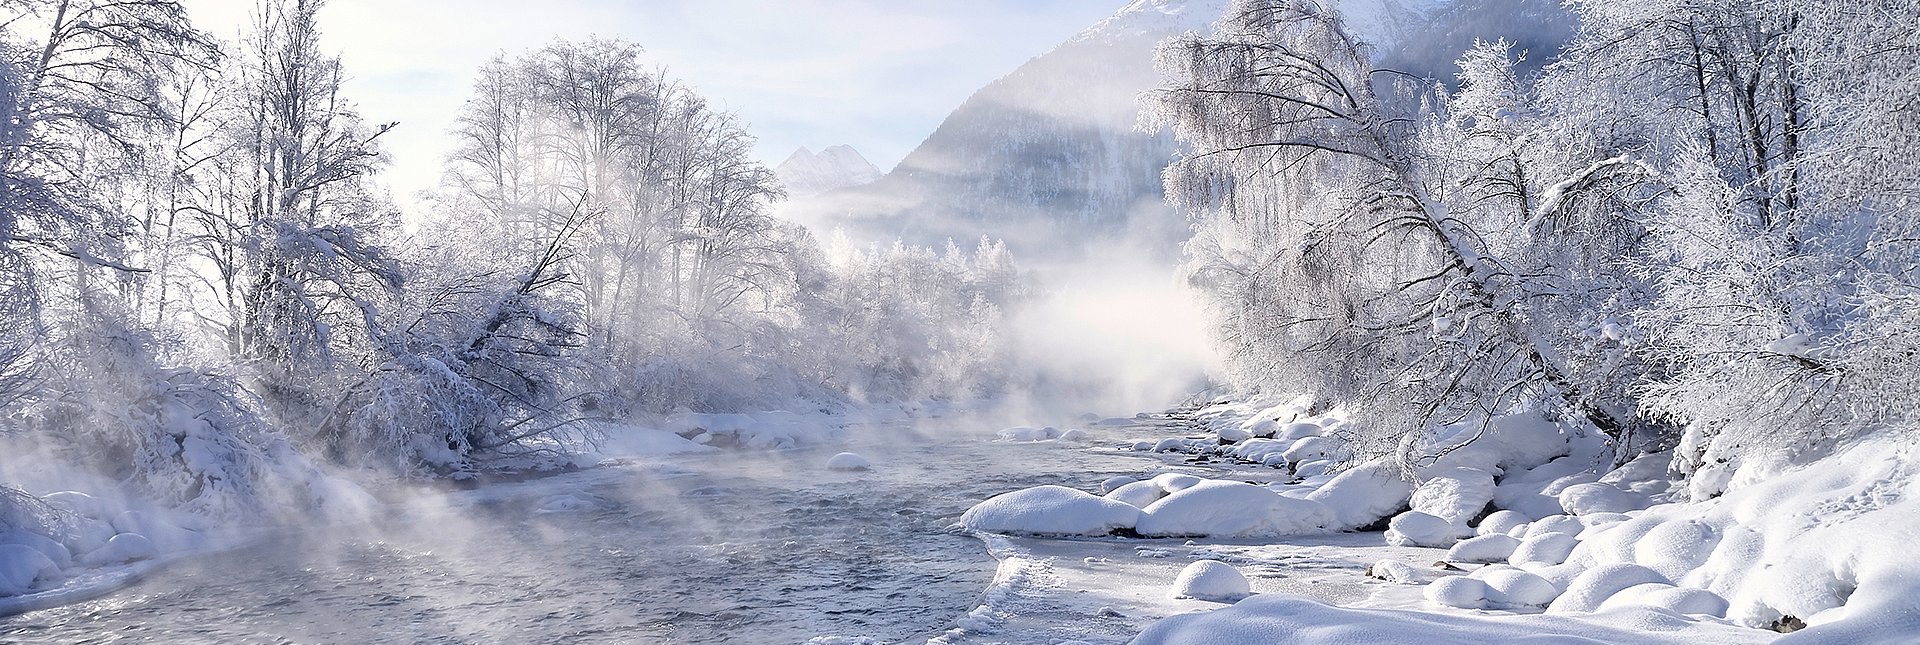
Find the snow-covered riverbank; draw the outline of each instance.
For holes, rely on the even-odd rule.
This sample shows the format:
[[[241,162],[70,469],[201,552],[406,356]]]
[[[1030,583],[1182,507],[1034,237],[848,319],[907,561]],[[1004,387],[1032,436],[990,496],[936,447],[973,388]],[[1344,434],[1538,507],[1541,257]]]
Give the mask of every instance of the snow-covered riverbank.
[[[1470,643],[1532,635],[1620,642],[1728,643],[1783,642],[1899,642],[1920,637],[1920,617],[1909,602],[1919,573],[1893,546],[1913,543],[1911,449],[1890,441],[1867,441],[1812,463],[1774,462],[1767,472],[1739,472],[1726,494],[1696,500],[1666,469],[1666,454],[1644,456],[1608,470],[1599,437],[1522,414],[1437,430],[1424,446],[1439,457],[1414,468],[1412,485],[1391,477],[1372,460],[1340,470],[1333,463],[1349,457],[1338,414],[1309,416],[1304,402],[1218,405],[1186,412],[1164,427],[1172,436],[1120,444],[1127,449],[1203,464],[1184,474],[1150,471],[1079,491],[1056,487],[1012,491],[979,504],[963,518],[1001,560],[1000,574],[982,606],[950,636],[954,642],[1043,642],[1050,638],[1104,642],[1187,643],[1284,639],[1304,643],[1427,640]],[[1252,599],[1220,604],[1181,598],[1174,582],[1188,562],[1210,559],[1233,564],[1251,584]],[[1368,524],[1387,526],[1385,533],[1343,533]]]

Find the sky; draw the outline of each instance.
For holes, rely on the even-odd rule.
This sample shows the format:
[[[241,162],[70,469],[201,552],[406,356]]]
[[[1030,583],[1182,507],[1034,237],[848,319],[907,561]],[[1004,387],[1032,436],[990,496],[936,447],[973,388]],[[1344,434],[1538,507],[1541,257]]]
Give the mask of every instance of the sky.
[[[1123,7],[1124,0],[358,0],[331,0],[320,14],[322,46],[339,54],[350,78],[343,90],[370,123],[398,121],[401,126],[384,139],[394,161],[383,177],[403,204],[437,182],[453,119],[469,92],[474,70],[499,52],[526,52],[559,38],[616,37],[642,44],[651,59],[713,101],[739,115],[759,139],[757,154],[771,167],[802,146],[814,149],[849,143],[884,171],[897,163],[973,91]],[[253,0],[184,0],[196,24],[222,38],[233,40],[252,13]]]

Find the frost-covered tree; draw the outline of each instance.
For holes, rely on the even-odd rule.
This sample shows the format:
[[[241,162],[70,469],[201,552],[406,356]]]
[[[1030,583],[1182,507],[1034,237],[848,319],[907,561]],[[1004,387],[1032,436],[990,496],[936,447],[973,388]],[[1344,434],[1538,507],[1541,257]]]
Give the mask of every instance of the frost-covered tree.
[[[1550,252],[1532,243],[1565,224],[1534,221],[1544,191],[1533,174],[1539,162],[1518,152],[1526,102],[1501,51],[1469,55],[1461,118],[1440,117],[1426,88],[1375,72],[1366,47],[1349,36],[1335,11],[1315,1],[1248,0],[1234,3],[1213,35],[1175,38],[1159,52],[1170,81],[1153,103],[1153,121],[1170,126],[1191,150],[1167,171],[1168,195],[1181,207],[1201,215],[1191,247],[1193,279],[1214,294],[1237,379],[1244,385],[1320,395],[1353,408],[1371,448],[1382,451],[1430,424],[1498,414],[1540,402],[1552,413],[1589,422],[1612,435],[1626,424],[1618,410],[1602,404],[1569,356],[1543,302],[1567,295],[1563,264],[1544,275],[1528,264],[1551,265]]]

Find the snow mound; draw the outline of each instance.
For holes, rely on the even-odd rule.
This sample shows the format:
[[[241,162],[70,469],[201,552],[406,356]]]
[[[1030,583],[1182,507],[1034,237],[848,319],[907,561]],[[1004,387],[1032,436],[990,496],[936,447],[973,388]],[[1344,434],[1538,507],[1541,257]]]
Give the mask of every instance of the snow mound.
[[[1515,529],[1529,524],[1529,519],[1523,514],[1510,510],[1501,510],[1490,514],[1480,522],[1476,529],[1477,534],[1481,535],[1504,534],[1509,534]]]
[[[1654,570],[1638,565],[1623,563],[1611,563],[1592,568],[1574,578],[1564,593],[1547,608],[1550,613],[1589,612],[1597,611],[1605,601],[1616,593],[1634,586],[1649,583],[1671,584],[1669,580]]]
[[[1133,478],[1124,476],[1114,476],[1103,481],[1100,485],[1100,490],[1103,495],[1112,492],[1120,487],[1139,481]]]
[[[871,464],[866,458],[851,452],[841,452],[831,457],[827,462],[826,467],[831,470],[842,471],[856,471],[867,470],[871,468]]]
[[[1374,609],[1349,609],[1329,606],[1310,599],[1277,595],[1257,595],[1225,608],[1173,616],[1152,624],[1133,641],[1137,645],[1223,645],[1284,642],[1290,645],[1354,645],[1370,643],[1418,643],[1422,645],[1483,645],[1487,643],[1641,643],[1659,645],[1695,645],[1748,644],[1756,640],[1754,631],[1712,623],[1696,622],[1659,610],[1631,608],[1610,611],[1586,621],[1551,615],[1493,616],[1460,615]]]
[[[1332,514],[1320,503],[1286,497],[1262,487],[1240,482],[1207,480],[1169,495],[1143,509],[1135,530],[1142,535],[1153,537],[1265,537],[1322,532],[1333,522]]]
[[[1548,533],[1529,537],[1519,543],[1510,556],[1509,563],[1516,565],[1534,565],[1549,566],[1564,563],[1571,552],[1578,546],[1579,542],[1574,535],[1566,533]]]
[[[1166,493],[1152,481],[1137,481],[1124,484],[1106,493],[1105,498],[1125,503],[1140,508],[1144,508],[1164,497]]]
[[[1126,503],[1096,496],[1075,489],[1054,485],[1046,485],[1001,494],[973,506],[962,515],[960,522],[968,531],[977,532],[1041,535],[1069,535],[1092,536],[1106,535],[1117,529],[1133,528],[1141,518],[1142,510]]]
[[[1306,499],[1319,503],[1333,513],[1334,521],[1329,529],[1340,531],[1354,530],[1371,525],[1405,508],[1413,489],[1400,475],[1397,467],[1384,459],[1377,459],[1356,466],[1337,475],[1307,495]]]
[[[1724,617],[1729,605],[1726,600],[1713,592],[1702,589],[1681,587],[1660,583],[1645,583],[1624,589],[1608,598],[1601,606],[1601,611],[1629,606],[1657,607],[1680,614],[1709,616],[1717,618]]]
[[[1473,576],[1485,583],[1489,591],[1485,601],[1488,606],[1504,608],[1541,608],[1554,601],[1561,592],[1552,582],[1536,574],[1508,567],[1493,566],[1474,572]]]
[[[1252,595],[1250,584],[1246,577],[1233,566],[1214,560],[1199,560],[1185,567],[1176,578],[1167,595],[1174,599],[1189,598],[1208,601],[1232,603]]]
[[[1399,546],[1419,546],[1441,548],[1450,546],[1456,539],[1454,525],[1447,520],[1430,514],[1418,511],[1409,511],[1399,514],[1390,520],[1386,536],[1387,543]]]
[[[1369,577],[1400,584],[1414,584],[1418,582],[1418,575],[1412,565],[1396,560],[1384,559],[1376,562],[1368,568],[1367,573]]]
[[[1504,534],[1489,534],[1468,539],[1455,544],[1449,551],[1446,557],[1447,561],[1470,563],[1483,563],[1506,562],[1521,543],[1520,540]]]
[[[1412,493],[1410,503],[1412,509],[1447,520],[1452,527],[1452,533],[1457,536],[1473,535],[1467,524],[1479,515],[1492,500],[1495,486],[1493,476],[1485,470],[1465,467],[1454,467],[1436,471],[1428,470],[1431,474]]]
[[[111,537],[104,545],[83,555],[79,561],[88,566],[104,566],[154,558],[158,555],[158,550],[154,544],[144,536],[136,533],[121,533]]]
[[[1151,480],[1153,484],[1165,493],[1174,493],[1191,487],[1205,481],[1201,477],[1179,473],[1166,473],[1155,477]]]
[[[34,548],[19,544],[0,544],[0,596],[18,595],[31,590],[36,582],[56,579],[60,578],[60,568],[51,560]]]
[[[1437,605],[1466,609],[1479,609],[1486,608],[1491,589],[1484,581],[1466,576],[1455,575],[1443,577],[1429,584],[1423,593],[1427,600]]]
[[[1558,493],[1558,500],[1562,508],[1571,515],[1580,516],[1601,513],[1619,513],[1644,508],[1647,502],[1645,498],[1607,484],[1595,482],[1569,486]]]

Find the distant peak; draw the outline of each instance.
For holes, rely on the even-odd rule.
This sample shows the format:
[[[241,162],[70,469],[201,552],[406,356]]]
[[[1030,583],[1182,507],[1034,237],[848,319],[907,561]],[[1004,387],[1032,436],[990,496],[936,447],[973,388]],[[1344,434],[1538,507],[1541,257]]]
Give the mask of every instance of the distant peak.
[[[827,147],[817,154],[805,147],[800,148],[774,169],[791,197],[801,197],[840,188],[865,184],[878,179],[882,173],[850,145],[841,144]]]

